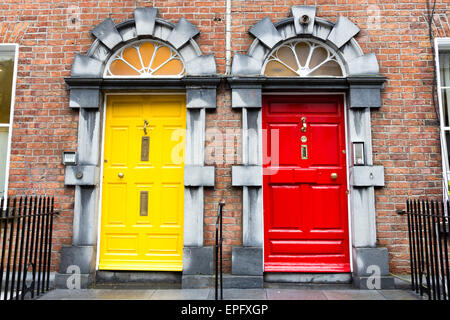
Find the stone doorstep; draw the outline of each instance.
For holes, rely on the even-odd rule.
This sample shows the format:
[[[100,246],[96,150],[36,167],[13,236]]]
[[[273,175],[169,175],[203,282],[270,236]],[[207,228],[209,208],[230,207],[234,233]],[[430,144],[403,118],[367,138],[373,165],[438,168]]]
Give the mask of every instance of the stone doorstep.
[[[127,289],[185,289],[214,288],[215,284],[215,275],[195,275],[183,274],[180,272],[137,272],[115,271],[97,271],[95,275],[81,274],[80,283],[82,288]],[[223,274],[223,288],[249,289],[256,288],[294,288],[317,289],[330,289],[344,287],[351,287],[359,289],[367,289],[368,277],[355,277],[348,273],[340,274],[285,274],[275,273],[273,274],[265,274],[264,276]],[[403,289],[408,288],[408,283],[391,276],[383,276],[381,280],[381,289]],[[74,274],[55,274],[55,288],[67,288],[67,280]]]

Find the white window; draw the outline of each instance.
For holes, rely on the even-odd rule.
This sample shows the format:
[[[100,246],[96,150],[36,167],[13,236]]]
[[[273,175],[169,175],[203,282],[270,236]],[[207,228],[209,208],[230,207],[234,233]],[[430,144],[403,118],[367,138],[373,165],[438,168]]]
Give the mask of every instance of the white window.
[[[10,152],[12,125],[14,109],[16,75],[17,68],[18,48],[18,44],[0,44],[0,198],[7,194],[8,178]]]
[[[450,142],[450,38],[435,38],[435,49],[437,78],[437,90],[439,106],[441,133],[442,162],[444,179],[444,196],[448,199],[449,182],[450,174],[449,158]]]

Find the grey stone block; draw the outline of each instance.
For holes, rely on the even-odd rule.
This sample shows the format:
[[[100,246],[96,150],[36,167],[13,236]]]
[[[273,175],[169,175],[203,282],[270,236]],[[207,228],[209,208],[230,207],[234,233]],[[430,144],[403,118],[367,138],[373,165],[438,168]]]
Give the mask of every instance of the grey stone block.
[[[187,20],[181,17],[180,19],[172,31],[167,40],[167,41],[177,49],[178,49],[195,36],[199,33],[199,30]]]
[[[381,276],[379,279],[379,286],[375,285],[373,280],[374,279],[369,277],[363,276],[353,276],[353,287],[364,290],[371,289],[379,290],[382,289],[395,289],[395,285],[394,278],[390,276]]]
[[[352,275],[349,273],[277,273],[271,272],[269,273],[265,273],[264,278],[265,282],[286,283],[309,284],[346,284],[352,282]]]
[[[136,28],[136,32],[138,36],[142,36],[153,35],[155,24],[157,14],[158,10],[156,8],[148,7],[144,7],[140,8],[136,8],[134,11],[134,16]]]
[[[69,267],[74,266],[79,266],[81,274],[87,274],[95,272],[95,260],[96,254],[94,246],[62,246],[60,253],[60,273],[67,273]]]
[[[133,40],[137,38],[137,33],[135,25],[130,25],[132,24],[125,26],[117,27],[120,34],[123,40],[123,42],[127,42],[131,40]],[[102,59],[102,61],[106,61],[106,59]]]
[[[192,289],[209,288],[214,286],[214,280],[213,276],[207,275],[199,275],[183,274],[182,279],[182,288],[185,289]]]
[[[69,106],[72,108],[99,108],[101,100],[101,95],[99,89],[74,89],[76,88],[70,90],[70,99]]]
[[[369,74],[379,74],[379,67],[377,59],[375,53],[367,53],[352,60],[348,62],[348,70],[349,76]]]
[[[71,70],[71,77],[76,77],[97,78],[101,78],[103,69],[103,63],[100,61],[83,55],[77,54],[74,59]]]
[[[262,167],[257,165],[249,165],[245,166],[232,166],[232,186],[262,186]]]
[[[216,66],[215,59],[213,54],[199,56],[185,63],[186,71],[186,75],[193,76],[216,75]]]
[[[263,275],[263,251],[262,247],[232,247],[232,275]]]
[[[291,11],[292,15],[294,18],[294,24],[295,30],[297,34],[312,34],[313,32],[315,22],[316,8],[315,6],[292,6]],[[301,24],[300,21],[301,17],[305,15],[309,16],[309,23],[307,24]]]
[[[216,89],[196,88],[187,88],[186,92],[187,98],[187,108],[216,108]]]
[[[263,276],[254,275],[234,275],[230,276],[225,276],[223,280],[223,287],[226,288],[238,288],[242,289],[259,288],[263,288],[264,284]]]
[[[249,276],[247,275],[243,276],[224,274],[223,277],[223,288],[238,288],[242,289],[259,288],[263,288],[264,284],[263,276]],[[182,280],[182,289],[197,288],[203,288],[214,287],[215,281],[214,275],[183,275]]]
[[[183,275],[206,275],[213,274],[214,268],[214,251],[212,246],[205,247],[183,247]]]
[[[357,248],[353,247],[353,271],[354,275],[359,276],[365,276],[369,277],[375,274],[375,271],[379,271],[379,275],[384,276],[389,275],[389,261],[388,252],[387,248],[382,247],[368,248]]]
[[[215,166],[204,166],[190,165],[186,165],[184,169],[184,186],[199,186],[214,187],[215,183]]]
[[[260,86],[255,88],[232,88],[232,108],[261,108],[262,104],[262,99],[261,90]]]
[[[92,186],[96,185],[99,181],[99,167],[95,166],[87,165],[79,165],[77,166],[66,166],[65,171],[65,185],[73,185]]]
[[[123,41],[122,37],[116,28],[114,23],[111,18],[108,18],[94,28],[91,32],[94,36],[98,39],[106,46],[110,49],[112,49],[116,46]]]
[[[233,59],[231,71],[232,75],[260,75],[261,72],[262,62],[247,55],[240,54],[236,52],[233,58]]]
[[[357,34],[360,30],[356,25],[347,18],[341,15],[337,20],[335,25],[326,39],[331,42],[338,48],[342,47],[346,43]]]
[[[249,31],[249,33],[256,37],[260,41],[269,48],[273,48],[276,44],[283,40],[280,34],[273,24],[269,17],[266,17],[254,25],[252,27]]]
[[[350,168],[350,185],[360,187],[380,186],[384,186],[384,166],[354,166]]]
[[[110,283],[111,284],[120,284],[143,283],[149,283],[158,284],[156,283],[173,284],[180,283],[181,279],[181,272],[150,271],[97,271],[95,281],[96,279],[96,284]]]
[[[377,108],[381,107],[381,98],[380,87],[356,86],[350,85],[349,96],[349,108],[363,108],[367,107],[372,108]]]

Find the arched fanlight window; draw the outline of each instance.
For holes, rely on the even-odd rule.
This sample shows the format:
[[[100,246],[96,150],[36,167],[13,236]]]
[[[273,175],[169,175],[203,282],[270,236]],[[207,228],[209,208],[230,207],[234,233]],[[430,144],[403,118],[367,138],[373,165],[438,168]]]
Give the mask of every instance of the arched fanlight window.
[[[309,39],[307,40],[294,40],[284,43],[273,50],[266,61],[262,69],[264,75],[272,77],[320,77],[324,76],[339,77],[344,76],[345,69],[339,56],[330,48],[321,43]]]
[[[178,53],[171,47],[158,41],[150,40],[143,40],[131,44],[121,49],[111,57],[105,70],[105,77],[131,77],[135,78],[182,77],[185,73],[184,63]]]

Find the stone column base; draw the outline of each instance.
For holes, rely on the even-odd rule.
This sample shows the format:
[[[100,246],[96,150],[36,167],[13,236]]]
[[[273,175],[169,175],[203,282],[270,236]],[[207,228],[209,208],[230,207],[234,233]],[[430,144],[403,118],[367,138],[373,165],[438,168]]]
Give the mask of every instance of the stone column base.
[[[264,269],[263,266],[263,247],[232,247],[232,275],[238,275],[263,276]]]
[[[89,285],[95,281],[95,268],[96,248],[93,246],[62,246],[60,255],[61,259],[59,272],[55,274],[55,287],[63,289],[81,289],[88,288]]]
[[[395,287],[394,283],[394,279],[389,272],[389,260],[387,248],[379,247],[371,247],[357,248],[353,247],[353,276],[352,274],[353,281],[353,286],[360,289],[392,289]]]
[[[183,275],[208,275],[213,274],[214,268],[214,251],[212,246],[207,246],[203,247],[183,247]]]

